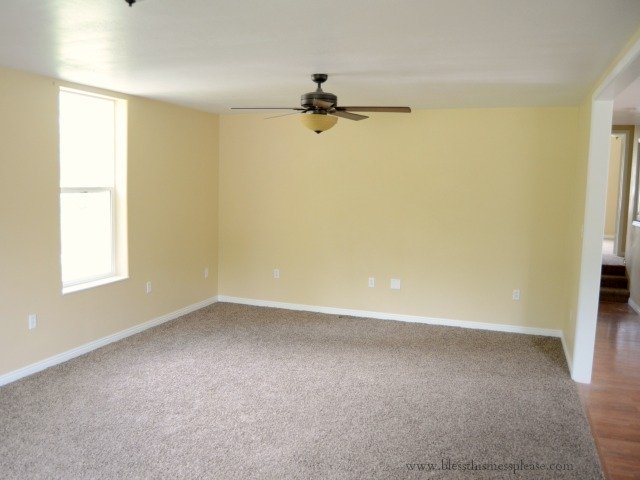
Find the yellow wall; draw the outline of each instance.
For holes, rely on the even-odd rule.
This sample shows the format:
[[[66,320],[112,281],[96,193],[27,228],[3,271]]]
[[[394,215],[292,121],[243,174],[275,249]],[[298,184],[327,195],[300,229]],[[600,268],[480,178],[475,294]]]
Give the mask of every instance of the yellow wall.
[[[409,115],[378,114],[360,123],[340,119],[337,126],[319,136],[303,128],[294,116],[264,121],[261,115],[225,115],[221,116],[220,175],[220,247],[219,294],[224,295],[305,304],[547,328],[563,328],[570,314],[574,290],[571,249],[576,245],[576,230],[572,217],[576,207],[576,170],[580,157],[579,108],[516,108],[417,111]],[[391,277],[403,280],[400,292],[388,289]],[[514,288],[523,290],[519,303],[510,298]],[[376,276],[376,288],[366,288],[368,276]],[[272,269],[281,269],[281,279],[272,279]]]
[[[129,96],[128,160],[129,224],[129,280],[66,295],[61,294],[60,267],[57,102],[58,86],[51,79],[0,68],[0,339],[0,375],[213,296],[217,294],[217,212],[218,116]],[[30,333],[27,327],[28,313],[38,314],[38,327]],[[148,279],[153,282],[153,294],[146,295],[143,286]],[[205,281],[202,269],[210,267],[210,277]]]
[[[616,217],[618,200],[621,162],[622,144],[622,137],[618,135],[612,135],[611,140],[611,146],[609,163],[607,192],[605,218],[605,222],[604,235],[610,237],[614,236],[616,231]]]

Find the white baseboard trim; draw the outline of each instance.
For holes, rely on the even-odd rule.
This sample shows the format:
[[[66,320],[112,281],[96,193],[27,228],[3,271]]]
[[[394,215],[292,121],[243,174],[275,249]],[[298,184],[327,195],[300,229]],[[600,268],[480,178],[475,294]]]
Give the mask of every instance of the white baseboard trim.
[[[565,357],[569,370],[569,371],[571,375],[573,371],[572,364],[572,358],[570,354],[569,353],[564,334],[564,332],[563,331],[560,337]]]
[[[64,362],[109,344],[172,320],[217,302],[219,297],[215,296],[185,307],[129,328],[98,339],[29,365],[25,367],[0,375],[0,386],[10,383],[22,378],[38,372],[50,367]]]
[[[473,329],[555,337],[560,338],[570,370],[572,369],[570,357],[568,353],[562,330],[513,325],[459,320],[371,311],[299,304],[261,300],[219,295],[201,301],[148,321],[69,350],[5,374],[0,375],[0,386],[7,384],[84,354],[109,344],[172,320],[217,302],[224,302],[255,306],[340,315],[356,317],[417,323]]]
[[[560,330],[503,324],[448,319],[389,313],[330,307],[317,306],[261,300],[219,295],[218,301],[223,302],[265,307],[321,313],[388,320],[418,323],[474,329],[547,336],[562,338],[562,331]]]
[[[633,299],[629,298],[628,303],[631,308],[637,313],[640,314],[640,305],[637,304]]]

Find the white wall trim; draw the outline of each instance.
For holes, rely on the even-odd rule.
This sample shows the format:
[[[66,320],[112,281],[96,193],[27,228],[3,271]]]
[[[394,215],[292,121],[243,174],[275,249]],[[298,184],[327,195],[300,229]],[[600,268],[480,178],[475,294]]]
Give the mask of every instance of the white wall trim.
[[[578,298],[574,345],[572,360],[572,378],[577,382],[590,383],[591,379],[596,330],[602,259],[602,240],[604,231],[606,194],[613,108],[613,101],[594,100],[592,104],[590,124],[590,133],[586,191]]]
[[[217,302],[219,297],[215,296],[209,298],[129,328],[98,339],[29,365],[25,367],[0,375],[0,386],[4,385],[46,369],[50,367],[64,362],[109,344],[141,332],[148,329],[167,322]]]
[[[218,302],[223,302],[272,308],[350,316],[354,317],[407,322],[473,329],[546,336],[560,338],[570,371],[572,366],[562,330],[505,324],[491,323],[430,317],[351,309],[280,302],[219,295],[212,297],[118,332],[61,353],[0,376],[0,386],[7,384],[64,362],[99,348],[167,322],[197,310]]]
[[[572,357],[569,352],[566,342],[564,333],[563,331],[560,337],[565,357],[569,369],[570,375],[573,372]]]
[[[631,308],[638,314],[640,314],[640,305],[637,304],[633,299],[629,298],[628,303]]]
[[[417,323],[475,329],[555,337],[562,338],[562,330],[513,325],[507,324],[490,323],[462,320],[458,320],[381,312],[350,309],[289,303],[273,301],[252,299],[220,295],[218,301],[223,302],[264,307],[340,315]]]

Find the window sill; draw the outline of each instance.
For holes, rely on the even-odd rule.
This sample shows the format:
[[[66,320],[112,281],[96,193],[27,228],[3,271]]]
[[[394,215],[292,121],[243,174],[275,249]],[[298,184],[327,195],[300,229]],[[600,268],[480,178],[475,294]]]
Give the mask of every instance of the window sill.
[[[63,295],[89,289],[100,286],[117,282],[128,279],[128,276],[113,276],[109,277],[96,280],[61,288]]]

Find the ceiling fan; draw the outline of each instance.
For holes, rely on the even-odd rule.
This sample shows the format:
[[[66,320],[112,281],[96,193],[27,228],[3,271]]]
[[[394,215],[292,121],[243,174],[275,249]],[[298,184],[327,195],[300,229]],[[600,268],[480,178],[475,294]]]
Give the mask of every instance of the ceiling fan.
[[[293,110],[295,112],[278,116],[290,115],[298,113],[302,114],[301,119],[304,125],[318,134],[329,129],[336,124],[338,117],[358,121],[370,117],[351,112],[382,112],[411,113],[410,107],[361,106],[338,106],[338,100],[336,95],[322,90],[321,86],[327,79],[329,75],[316,73],[311,76],[312,81],[317,84],[317,89],[313,92],[306,93],[301,96],[301,107],[229,107],[233,110]]]

